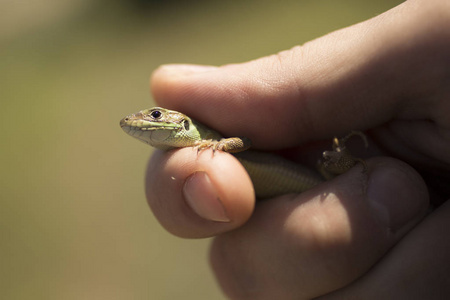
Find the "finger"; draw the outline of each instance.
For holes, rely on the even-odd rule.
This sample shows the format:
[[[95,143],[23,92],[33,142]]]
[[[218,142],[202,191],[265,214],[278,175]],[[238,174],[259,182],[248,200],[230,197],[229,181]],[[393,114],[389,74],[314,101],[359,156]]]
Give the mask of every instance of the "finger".
[[[167,152],[155,151],[149,164],[146,181],[146,193],[149,204],[154,214],[162,225],[170,232],[178,236],[191,238],[212,236],[238,227],[248,219],[252,213],[255,201],[253,187],[246,171],[234,157],[228,154],[220,152],[213,153],[205,150],[198,152],[192,148],[184,148],[179,150]]]
[[[390,11],[365,22],[337,31],[299,47],[251,62],[220,67],[184,65],[173,65],[163,66],[154,72],[151,82],[151,86],[155,99],[160,105],[184,112],[229,136],[238,134],[250,137],[257,148],[281,148],[314,138],[328,138],[332,135],[346,133],[351,130],[372,128],[393,118],[412,119],[435,119],[439,122],[447,122],[448,118],[437,103],[446,95],[436,95],[436,88],[442,83],[449,66],[442,63],[447,60],[450,37],[444,40],[445,32],[450,35],[441,0],[441,5],[426,5],[418,9],[417,1],[407,1]],[[430,105],[427,99],[432,99],[436,105]]]
[[[378,158],[369,161],[368,182],[361,173],[361,168],[355,168],[335,179],[306,192],[295,198],[286,196],[275,201],[260,202],[252,218],[241,228],[222,235],[215,239],[211,251],[211,260],[217,279],[227,295],[232,299],[311,299],[330,292],[347,285],[365,273],[425,215],[429,203],[425,185],[416,172],[405,164],[394,159]]]
[[[446,299],[450,293],[450,286],[448,282],[448,271],[450,267],[450,241],[448,237],[448,229],[450,225],[450,205],[449,201],[431,214],[402,240],[379,264],[365,276],[355,283],[348,287],[325,297],[322,299],[385,299],[389,298],[396,299]]]

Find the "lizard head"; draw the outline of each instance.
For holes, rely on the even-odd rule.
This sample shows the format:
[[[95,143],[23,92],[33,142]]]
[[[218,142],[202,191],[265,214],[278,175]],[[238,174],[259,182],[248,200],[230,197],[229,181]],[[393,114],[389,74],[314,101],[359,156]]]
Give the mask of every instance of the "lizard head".
[[[125,117],[120,122],[120,126],[126,133],[135,138],[154,147],[165,150],[180,147],[193,146],[195,141],[201,138],[197,128],[189,117],[179,112],[158,107],[143,110]]]

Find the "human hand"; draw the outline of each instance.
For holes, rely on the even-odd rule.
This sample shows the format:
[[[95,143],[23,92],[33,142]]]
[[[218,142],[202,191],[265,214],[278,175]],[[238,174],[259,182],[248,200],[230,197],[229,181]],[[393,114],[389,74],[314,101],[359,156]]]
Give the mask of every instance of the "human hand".
[[[219,152],[212,156],[186,149],[168,152],[157,151],[150,162],[147,174],[147,197],[154,214],[167,230],[182,237],[199,237],[216,236],[211,249],[211,262],[217,278],[225,293],[234,299],[309,299],[320,296],[324,299],[437,299],[449,294],[450,241],[448,234],[450,219],[450,206],[446,202],[427,216],[429,199],[443,202],[450,196],[450,2],[442,0],[415,1],[410,0],[380,16],[278,54],[242,64],[213,67],[181,65],[163,66],[154,73],[151,82],[152,90],[159,105],[180,111],[206,124],[227,136],[246,136],[252,139],[255,148],[271,150],[294,147],[345,134],[354,129],[365,130],[371,138],[372,151],[377,157],[367,160],[369,168],[366,179],[357,168],[299,195],[287,195],[255,204],[251,183],[245,171],[231,155]],[[310,157],[306,150],[300,154]]]

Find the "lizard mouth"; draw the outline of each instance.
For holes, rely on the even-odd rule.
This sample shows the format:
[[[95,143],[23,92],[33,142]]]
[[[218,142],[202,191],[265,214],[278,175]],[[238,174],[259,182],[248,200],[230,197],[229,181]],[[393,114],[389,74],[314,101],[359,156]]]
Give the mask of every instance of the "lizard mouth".
[[[127,132],[135,130],[136,131],[143,130],[143,131],[147,130],[151,130],[158,127],[159,126],[155,126],[154,122],[152,122],[136,118],[130,117],[129,116],[124,118],[120,121],[120,125],[123,130]]]
[[[134,124],[130,124],[122,123],[122,120],[120,125],[123,131],[132,137],[137,139],[147,144],[153,145],[152,144],[152,137],[156,130],[154,127],[140,127]]]
[[[135,115],[131,115],[124,118],[120,121],[120,125],[123,131],[129,135],[143,142],[152,146],[156,145],[161,140],[165,140],[170,136],[172,131],[180,129],[181,125],[154,121],[149,121]]]

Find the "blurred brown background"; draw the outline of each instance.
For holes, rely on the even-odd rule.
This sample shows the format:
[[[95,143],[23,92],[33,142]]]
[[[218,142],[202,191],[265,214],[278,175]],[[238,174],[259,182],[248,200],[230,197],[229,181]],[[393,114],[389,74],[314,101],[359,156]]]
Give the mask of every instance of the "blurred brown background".
[[[130,138],[120,128],[118,122],[125,115],[153,105],[148,88],[148,80],[152,70],[163,63],[193,63],[217,65],[244,61],[283,50],[335,30],[372,17],[403,1],[338,0],[298,1],[180,1],[46,0],[22,1],[0,0],[0,22],[1,206],[0,287],[2,299],[224,299],[212,275],[207,262],[209,240],[184,240],[171,236],[158,225],[147,206],[144,194],[144,171],[151,148]]]

